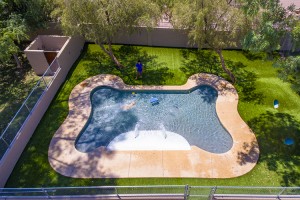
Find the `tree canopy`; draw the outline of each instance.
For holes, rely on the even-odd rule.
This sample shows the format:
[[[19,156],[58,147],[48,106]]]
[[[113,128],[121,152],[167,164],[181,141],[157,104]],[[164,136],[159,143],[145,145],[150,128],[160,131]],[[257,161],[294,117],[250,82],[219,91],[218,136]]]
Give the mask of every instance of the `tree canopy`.
[[[277,61],[274,65],[275,67],[279,68],[279,77],[285,81],[289,82],[292,84],[292,88],[299,94],[300,94],[300,56],[289,56],[291,57],[284,58],[284,57]]]
[[[45,27],[46,23],[49,19],[49,14],[50,12],[47,8],[48,0],[1,0],[0,3],[0,62],[6,62],[12,58],[12,54],[16,54],[19,50],[18,45],[22,40],[28,39],[28,31],[32,31],[38,28]]]
[[[12,54],[16,54],[19,50],[18,46],[17,46],[16,42],[18,43],[22,40],[27,38],[27,28],[24,21],[19,15],[14,14],[9,16],[9,18],[3,21],[1,21],[0,34],[0,59],[3,63],[11,59]]]
[[[172,23],[178,28],[186,30],[192,44],[197,44],[199,48],[209,48],[215,51],[219,56],[223,70],[230,76],[232,82],[235,83],[235,76],[226,65],[222,53],[222,49],[230,47],[235,47],[242,44],[243,49],[255,52],[267,52],[269,56],[276,50],[280,49],[283,38],[292,38],[293,49],[296,49],[300,43],[300,25],[299,21],[294,14],[295,6],[291,5],[287,9],[282,7],[279,0],[238,0],[234,1],[230,0],[214,0],[216,1],[202,0],[197,1],[189,0],[182,1],[178,0],[174,3],[173,18]]]
[[[174,4],[176,0],[152,0],[159,6],[161,14],[164,15],[170,19],[172,19],[172,12],[174,5]]]
[[[189,0],[177,1],[174,6],[173,16],[174,18],[172,21],[176,27],[187,30],[191,43],[197,44],[199,48],[209,48],[215,51],[219,56],[223,70],[228,74],[232,82],[235,82],[235,78],[231,71],[227,68],[222,54],[222,50],[230,46],[235,48],[238,44],[238,39],[242,32],[242,29],[245,25],[245,23],[242,10],[233,5],[231,1],[223,0],[214,0],[216,1],[205,0],[197,1]]]
[[[270,54],[276,50],[280,50],[283,38],[287,38],[290,36],[294,37],[294,44],[297,44],[297,35],[295,31],[292,31],[297,24],[297,20],[294,15],[295,6],[292,5],[287,8],[283,8],[279,0],[271,0],[267,1],[261,0],[244,0],[243,8],[247,16],[247,18],[250,22],[249,30],[242,42],[243,48],[251,51],[258,52],[264,51]]]
[[[135,26],[151,26],[155,24],[160,16],[159,10],[157,6],[153,1],[147,0],[96,0],[92,1],[72,0],[66,0],[62,18],[62,25],[65,32],[71,35],[80,35],[84,36],[86,40],[94,42],[99,45],[105,53],[107,53],[118,67],[122,67],[121,63],[117,59],[114,54],[111,46],[114,36],[115,38],[119,32],[131,32]]]

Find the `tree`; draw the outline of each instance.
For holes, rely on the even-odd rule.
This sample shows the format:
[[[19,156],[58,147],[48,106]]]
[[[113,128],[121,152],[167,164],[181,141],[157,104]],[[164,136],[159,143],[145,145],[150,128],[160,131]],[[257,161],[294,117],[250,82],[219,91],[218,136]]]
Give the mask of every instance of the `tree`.
[[[300,56],[294,56],[296,57],[291,56],[290,57],[284,58],[284,57],[277,61],[274,65],[275,67],[279,68],[279,77],[285,81],[289,82],[292,84],[292,88],[299,94],[300,94]]]
[[[28,31],[34,30],[38,28],[45,27],[47,22],[49,18],[48,15],[51,12],[47,12],[47,0],[2,0],[0,3],[0,61],[3,63],[9,61],[12,57],[13,54],[15,58],[17,58],[16,54],[20,51],[18,46],[21,41],[28,39]]]
[[[152,0],[159,6],[161,14],[168,18],[170,21],[172,18],[172,10],[174,6],[174,4],[176,0]]]
[[[238,45],[239,37],[242,33],[242,29],[245,23],[242,10],[233,5],[232,1],[224,0],[216,0],[212,1],[208,0],[200,0],[196,1],[192,0],[187,0],[183,1],[177,1],[174,6],[173,17],[174,26],[187,30],[191,44],[197,44],[199,48],[207,47],[215,51],[218,55],[221,62],[222,69],[228,74],[234,84],[236,80],[234,75],[226,65],[222,52],[223,48],[228,48],[229,46],[234,47]]]
[[[12,55],[14,55],[18,53],[19,49],[17,45],[20,41],[28,38],[27,33],[26,35],[27,30],[26,26],[24,22],[19,15],[10,15],[10,18],[5,21],[4,21],[0,24],[2,25],[0,29],[0,60],[3,62],[10,60]]]
[[[285,38],[291,39],[291,44],[289,51],[293,51],[299,47],[300,41],[300,23],[295,14],[295,6],[291,5],[286,8],[282,7],[279,0],[271,0],[267,1],[261,0],[244,0],[243,8],[251,24],[250,29],[243,41],[243,47],[248,50],[256,52],[265,51],[272,59],[272,53],[277,50],[281,50],[282,40]],[[279,77],[285,81],[292,83],[292,88],[300,95],[300,56],[296,57],[282,57],[273,65],[279,68]]]
[[[296,49],[299,48],[300,44],[300,20],[298,20],[297,22],[296,20],[294,27],[293,27],[291,32],[292,36],[292,51],[298,50]]]
[[[149,0],[88,0],[84,1],[80,0],[66,0],[64,10],[63,8],[62,23],[63,30],[68,34],[73,35],[78,34],[84,36],[86,40],[94,42],[100,46],[103,51],[107,54],[118,67],[123,67],[114,54],[112,47],[113,39],[119,32],[131,32],[135,26],[145,25],[150,26],[156,24],[157,20],[160,16],[159,11],[155,3]]]
[[[296,31],[292,31],[297,24],[297,21],[294,15],[295,6],[291,5],[286,9],[282,7],[279,0],[244,0],[243,8],[247,17],[250,22],[249,30],[244,39],[242,43],[244,49],[249,50],[253,52],[266,52],[270,57],[275,50],[280,50],[283,38],[287,38],[291,36],[294,38],[294,44],[298,44]]]

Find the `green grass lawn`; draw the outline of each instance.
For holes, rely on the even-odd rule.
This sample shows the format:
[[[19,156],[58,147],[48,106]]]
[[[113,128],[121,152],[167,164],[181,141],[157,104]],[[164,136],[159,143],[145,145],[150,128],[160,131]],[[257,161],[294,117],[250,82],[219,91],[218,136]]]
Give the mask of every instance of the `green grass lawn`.
[[[217,56],[209,51],[202,51],[172,48],[139,47],[133,46],[114,46],[116,54],[125,68],[118,70],[96,45],[90,43],[78,61],[71,70],[65,82],[61,87],[40,123],[8,180],[6,187],[35,187],[68,186],[117,185],[152,185],[175,184],[204,185],[256,186],[296,186],[300,184],[300,101],[300,97],[292,91],[289,84],[282,81],[278,78],[276,69],[272,67],[272,62],[266,60],[260,55],[255,55],[239,51],[224,51],[224,56],[227,64],[235,74],[237,79],[236,87],[240,98],[238,110],[242,117],[256,134],[261,152],[258,163],[254,169],[245,175],[235,178],[225,179],[175,178],[151,178],[89,179],[69,178],[56,173],[50,166],[48,162],[48,148],[51,138],[68,114],[68,97],[74,86],[89,77],[103,73],[119,75],[127,84],[136,84],[159,85],[163,84],[174,85],[183,85],[191,74],[202,72],[213,73],[228,79],[227,75],[222,71]],[[135,80],[135,63],[140,58],[145,66],[142,80]],[[293,137],[297,144],[290,146],[285,146],[282,141],[287,137]],[[280,103],[279,109],[273,109],[273,99],[278,99]]]

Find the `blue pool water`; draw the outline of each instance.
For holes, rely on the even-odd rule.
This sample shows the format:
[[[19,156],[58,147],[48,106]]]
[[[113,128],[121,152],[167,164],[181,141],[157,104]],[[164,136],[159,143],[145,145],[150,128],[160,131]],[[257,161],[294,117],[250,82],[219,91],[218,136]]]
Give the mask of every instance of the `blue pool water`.
[[[92,114],[85,127],[77,139],[76,144],[76,148],[80,151],[85,152],[89,152],[101,146],[106,146],[117,136],[126,132],[138,130],[165,130],[182,135],[191,145],[195,145],[204,150],[214,153],[223,153],[229,150],[232,146],[233,142],[231,136],[224,128],[220,122],[216,113],[215,103],[217,98],[217,92],[213,87],[202,85],[189,91],[122,91],[106,87],[100,87],[94,90],[91,95],[92,107]],[[151,104],[150,99],[157,98],[159,103]]]

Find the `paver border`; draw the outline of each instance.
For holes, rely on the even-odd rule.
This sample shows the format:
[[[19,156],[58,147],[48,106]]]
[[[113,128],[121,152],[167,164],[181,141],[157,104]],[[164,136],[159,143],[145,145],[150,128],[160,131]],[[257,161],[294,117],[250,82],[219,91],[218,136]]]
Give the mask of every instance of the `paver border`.
[[[140,86],[126,85],[120,77],[114,75],[102,74],[88,78],[74,87],[69,97],[69,114],[63,123],[55,133],[50,143],[48,153],[48,160],[53,169],[59,173],[65,176],[77,178],[119,178],[142,177],[183,177],[206,178],[229,178],[243,175],[250,171],[257,163],[259,156],[259,148],[255,135],[240,116],[237,109],[238,101],[238,95],[233,85],[221,78],[215,75],[200,73],[191,76],[184,85],[178,86]],[[90,93],[97,87],[102,86],[107,86],[121,90],[187,90],[199,85],[210,85],[218,91],[218,97],[216,101],[216,111],[220,121],[224,127],[230,134],[233,140],[233,146],[229,151],[220,154],[216,154],[205,151],[195,146],[191,146],[191,150],[127,151],[108,151],[101,147],[92,152],[84,153],[78,151],[75,147],[75,142],[77,137],[89,118],[91,111]]]

